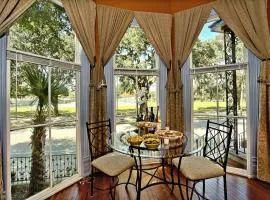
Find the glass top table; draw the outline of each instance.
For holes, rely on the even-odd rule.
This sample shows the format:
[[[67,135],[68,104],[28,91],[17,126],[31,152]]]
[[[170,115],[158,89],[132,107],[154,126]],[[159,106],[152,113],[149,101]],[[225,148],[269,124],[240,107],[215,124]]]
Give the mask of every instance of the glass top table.
[[[121,153],[135,156],[139,156],[143,158],[149,158],[158,159],[163,158],[165,159],[179,157],[183,152],[187,139],[185,135],[183,133],[183,137],[179,138],[171,137],[160,137],[160,143],[157,149],[148,149],[144,144],[144,142],[141,143],[139,147],[140,151],[140,155],[138,155],[138,152],[134,151],[132,154],[130,150],[130,145],[127,139],[131,136],[135,136],[140,134],[133,132],[135,131],[125,131],[127,132],[121,131],[123,132],[115,132],[113,135],[112,143],[111,148],[115,151]],[[133,147],[136,148],[136,146]]]
[[[138,146],[131,146],[128,141],[128,137],[139,135],[139,134],[133,131],[123,131],[121,132],[115,132],[113,135],[111,148],[115,151],[124,154],[131,155],[135,160],[135,166],[134,168],[137,172],[136,184],[135,185],[137,189],[137,200],[140,200],[141,192],[145,189],[157,185],[162,184],[171,185],[173,192],[174,185],[178,183],[174,181],[173,174],[173,170],[172,159],[179,157],[179,158],[193,154],[201,150],[200,148],[188,153],[183,153],[187,142],[187,138],[183,133],[181,138],[165,135],[164,137],[159,135],[160,137],[160,142],[159,146],[155,149],[147,149],[143,142]],[[145,166],[142,161],[146,159],[160,159],[160,164],[156,166],[152,167]],[[142,185],[142,178],[143,174],[149,175],[151,177],[146,185]],[[170,168],[171,174],[170,178],[166,177],[165,168]],[[157,170],[161,168],[162,170],[162,175],[158,176]],[[183,197],[182,188],[180,192],[182,199]],[[131,173],[130,174],[128,180],[130,179]],[[157,130],[154,134],[158,133]],[[186,187],[190,188],[189,186]]]

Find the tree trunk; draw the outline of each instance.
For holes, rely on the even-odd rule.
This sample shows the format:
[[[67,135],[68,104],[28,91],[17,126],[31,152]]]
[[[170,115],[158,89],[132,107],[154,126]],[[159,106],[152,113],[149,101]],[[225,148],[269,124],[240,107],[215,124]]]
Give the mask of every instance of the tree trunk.
[[[57,96],[52,103],[54,110],[54,112],[55,116],[59,116],[59,112],[58,103],[58,96]]]
[[[46,187],[45,182],[45,176],[44,178],[45,172],[45,155],[44,150],[46,134],[46,130],[44,126],[42,127],[36,127],[33,129],[33,133],[31,137],[31,144],[32,152],[31,159],[32,157],[31,164],[32,162],[30,178],[29,192],[29,196],[30,196],[39,192],[45,188]],[[37,115],[34,120],[33,120],[35,124],[44,124],[45,122],[46,117],[42,114],[41,115]]]

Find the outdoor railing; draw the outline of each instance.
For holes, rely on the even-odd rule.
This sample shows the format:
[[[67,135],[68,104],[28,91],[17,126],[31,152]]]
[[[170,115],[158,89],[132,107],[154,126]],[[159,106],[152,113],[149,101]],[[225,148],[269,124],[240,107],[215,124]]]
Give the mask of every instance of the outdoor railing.
[[[246,117],[228,117],[229,120],[235,120],[237,125],[238,126],[233,128],[231,143],[230,148],[236,155],[242,154],[246,154],[247,143],[246,124]],[[195,133],[194,134],[194,139],[195,145],[194,143],[194,148],[197,148],[203,145],[205,140],[205,135],[201,135],[201,136]],[[220,119],[220,121],[222,121],[225,123],[227,123],[226,119],[224,118]]]
[[[53,178],[55,181],[59,181],[65,177],[69,177],[77,173],[77,158],[76,154],[62,154],[60,155],[52,155],[52,174]],[[12,184],[17,184],[28,183],[30,179],[31,173],[31,156],[12,156],[11,159],[11,180]],[[51,156],[48,155],[44,156],[45,170],[44,179],[50,179],[50,171],[49,167],[50,165],[49,160],[50,162],[50,157]]]

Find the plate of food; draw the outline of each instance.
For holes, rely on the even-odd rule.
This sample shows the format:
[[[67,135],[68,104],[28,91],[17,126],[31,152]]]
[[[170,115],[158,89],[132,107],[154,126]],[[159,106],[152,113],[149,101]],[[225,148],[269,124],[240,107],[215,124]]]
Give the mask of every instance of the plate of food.
[[[161,137],[172,138],[181,138],[183,137],[183,133],[178,131],[172,130],[157,130],[156,133],[158,135]]]
[[[143,139],[141,136],[135,135],[136,136],[131,136],[126,140],[128,141],[130,145],[134,146],[138,146],[142,143]]]
[[[160,143],[160,139],[156,138],[148,138],[143,140],[144,144],[146,147],[146,148],[154,150],[157,149]]]

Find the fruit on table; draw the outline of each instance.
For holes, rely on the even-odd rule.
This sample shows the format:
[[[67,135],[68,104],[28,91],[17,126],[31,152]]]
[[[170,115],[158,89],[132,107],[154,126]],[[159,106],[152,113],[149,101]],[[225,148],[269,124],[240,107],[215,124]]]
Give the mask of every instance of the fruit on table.
[[[143,139],[141,136],[135,135],[137,136],[131,136],[126,140],[132,145],[140,145],[142,143]]]

